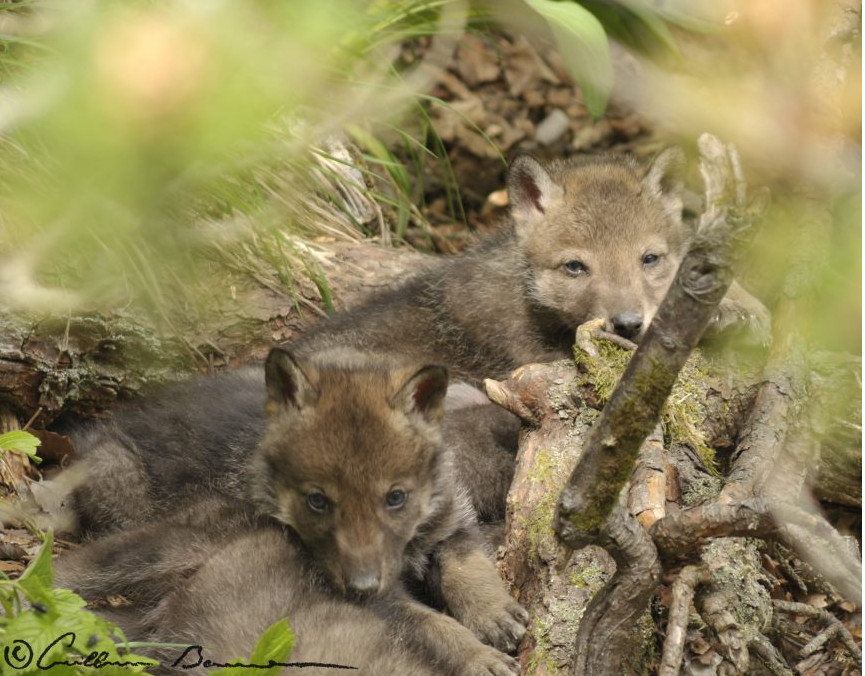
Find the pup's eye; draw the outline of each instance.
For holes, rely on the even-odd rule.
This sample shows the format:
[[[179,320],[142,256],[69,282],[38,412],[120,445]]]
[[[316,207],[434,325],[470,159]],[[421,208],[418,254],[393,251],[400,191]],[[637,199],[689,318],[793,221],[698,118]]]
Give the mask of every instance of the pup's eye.
[[[329,506],[329,501],[325,494],[319,491],[313,491],[308,493],[306,497],[307,504],[312,511],[320,513],[326,512]]]
[[[403,506],[407,499],[407,495],[405,491],[401,489],[394,489],[387,493],[385,501],[388,508],[391,509],[397,509]]]
[[[564,263],[564,267],[567,272],[573,275],[578,275],[583,274],[588,272],[588,268],[579,260],[571,260]]]
[[[642,265],[645,267],[651,267],[657,264],[660,260],[660,255],[652,253],[650,253],[643,256],[642,261]]]

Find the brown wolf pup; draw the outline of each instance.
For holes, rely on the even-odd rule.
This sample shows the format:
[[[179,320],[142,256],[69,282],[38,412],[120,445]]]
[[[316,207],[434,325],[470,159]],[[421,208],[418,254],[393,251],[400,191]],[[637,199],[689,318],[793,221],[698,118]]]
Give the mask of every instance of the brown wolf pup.
[[[381,295],[353,311],[339,314],[313,327],[293,344],[301,354],[346,344],[370,352],[407,355],[416,360],[446,364],[455,376],[476,382],[485,377],[500,378],[523,364],[560,358],[570,355],[577,326],[596,317],[604,318],[607,330],[636,341],[642,336],[664,296],[687,249],[692,232],[682,219],[684,153],[675,147],[660,154],[645,172],[630,159],[616,156],[577,158],[544,165],[527,155],[514,160],[507,178],[511,217],[503,232],[460,258],[439,262],[398,288]],[[768,338],[769,315],[761,304],[736,285],[724,301],[711,331],[729,331],[737,327],[762,343]]]
[[[88,476],[98,467],[103,473],[76,491],[81,510],[92,522],[101,515],[114,520],[113,527],[142,523],[142,515],[166,515],[174,521],[99,539],[61,564],[60,580],[88,597],[120,593],[149,608],[169,607],[195,579],[208,589],[213,576],[242,574],[221,560],[220,548],[234,541],[261,538],[263,555],[285,563],[284,578],[291,583],[285,591],[237,592],[240,597],[260,599],[250,606],[225,607],[224,614],[275,620],[287,612],[301,613],[306,603],[321,598],[338,605],[351,599],[386,622],[390,637],[446,674],[510,674],[515,663],[501,651],[513,650],[525,630],[526,614],[508,595],[481,548],[474,511],[454,476],[452,451],[442,444],[441,421],[448,378],[443,367],[398,367],[347,349],[297,360],[287,350],[272,350],[265,368],[265,389],[254,372],[191,383],[173,395],[129,409],[110,425],[91,430],[87,436],[94,445]],[[209,496],[214,501],[226,496],[240,514],[214,515],[199,502]],[[262,522],[261,534],[237,537],[246,512]],[[169,624],[181,621],[180,609],[155,620],[155,637],[165,637]],[[448,611],[452,618],[436,612],[408,596],[405,585]],[[206,622],[193,613],[189,637]],[[177,606],[181,609],[209,596],[193,597]],[[176,516],[183,503],[191,505],[183,518]],[[207,634],[221,637],[216,626]],[[254,559],[259,554],[239,547]],[[208,518],[218,525],[205,529]]]
[[[79,530],[92,539],[118,530],[132,528],[177,511],[183,504],[200,499],[203,494],[220,493],[245,502],[261,491],[251,458],[262,439],[267,421],[265,409],[267,398],[264,369],[248,367],[231,372],[172,384],[151,395],[115,406],[107,419],[60,428],[73,439],[77,455],[70,473],[77,476],[70,501]],[[485,394],[460,382],[448,388],[442,424],[443,443],[449,450],[460,485],[468,489],[469,497],[481,521],[496,521],[504,518],[504,500],[512,478],[519,423],[515,416],[488,402]],[[383,360],[343,350],[342,361],[355,361],[355,370],[365,360],[387,370]],[[334,361],[332,355],[320,354],[306,363]]]
[[[414,603],[392,590],[364,599],[350,600],[332,587],[318,563],[293,532],[261,518],[224,497],[211,495],[152,524],[107,536],[59,559],[57,584],[76,588],[89,600],[120,593],[134,605],[102,613],[120,624],[130,638],[179,644],[188,648],[167,648],[149,653],[163,665],[150,673],[205,672],[204,659],[219,663],[247,659],[258,637],[270,624],[287,617],[296,638],[289,662],[315,662],[352,667],[369,676],[403,676],[407,674],[442,676],[457,673],[490,675],[511,673],[506,662],[494,661],[491,666],[476,658],[456,672],[451,662],[430,651],[423,641],[430,629],[411,634],[403,610]],[[448,644],[448,632],[456,622],[422,607],[420,612],[443,622],[435,637]],[[479,653],[494,652],[469,635],[465,643]],[[309,667],[310,674],[341,674],[344,670]]]

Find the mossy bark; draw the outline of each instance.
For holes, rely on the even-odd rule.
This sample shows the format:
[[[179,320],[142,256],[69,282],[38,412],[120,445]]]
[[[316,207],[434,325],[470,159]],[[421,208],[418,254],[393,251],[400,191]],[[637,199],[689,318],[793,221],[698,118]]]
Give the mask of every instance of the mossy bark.
[[[522,644],[519,655],[522,673],[555,676],[570,673],[575,643],[581,619],[589,600],[612,576],[615,566],[611,558],[599,547],[587,547],[577,552],[560,548],[554,528],[556,498],[579,458],[588,430],[598,412],[580,402],[578,382],[582,379],[571,361],[532,365],[518,369],[504,382],[487,381],[487,392],[493,400],[516,414],[528,423],[522,430],[516,470],[507,502],[505,554],[499,563],[501,573],[531,616],[528,637]]]

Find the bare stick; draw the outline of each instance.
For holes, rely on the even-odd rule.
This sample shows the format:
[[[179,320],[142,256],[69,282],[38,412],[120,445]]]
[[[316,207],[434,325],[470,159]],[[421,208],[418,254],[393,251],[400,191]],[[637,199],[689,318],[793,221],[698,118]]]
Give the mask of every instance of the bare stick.
[[[827,611],[807,604],[777,600],[773,600],[773,606],[776,610],[789,614],[800,615],[820,620],[826,627],[837,627],[836,631],[839,638],[844,645],[861,667],[862,661],[861,649],[857,645],[855,640],[845,626],[836,618]]]

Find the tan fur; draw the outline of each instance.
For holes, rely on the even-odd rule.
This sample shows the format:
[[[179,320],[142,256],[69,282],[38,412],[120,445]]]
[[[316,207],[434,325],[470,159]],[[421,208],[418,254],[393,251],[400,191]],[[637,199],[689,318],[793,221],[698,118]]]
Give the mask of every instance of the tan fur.
[[[293,345],[302,355],[343,345],[374,353],[408,356],[416,360],[444,363],[458,377],[475,383],[486,377],[501,378],[523,364],[565,357],[571,353],[577,325],[600,316],[609,330],[636,340],[643,335],[673,279],[693,233],[682,219],[682,186],[683,154],[675,148],[664,152],[646,169],[623,157],[580,158],[543,165],[527,156],[516,159],[507,175],[512,217],[501,233],[460,258],[436,262],[401,287],[374,298],[365,305],[322,322],[300,337]],[[767,341],[769,315],[760,303],[739,288],[723,303],[715,328],[741,327],[759,343]]]

